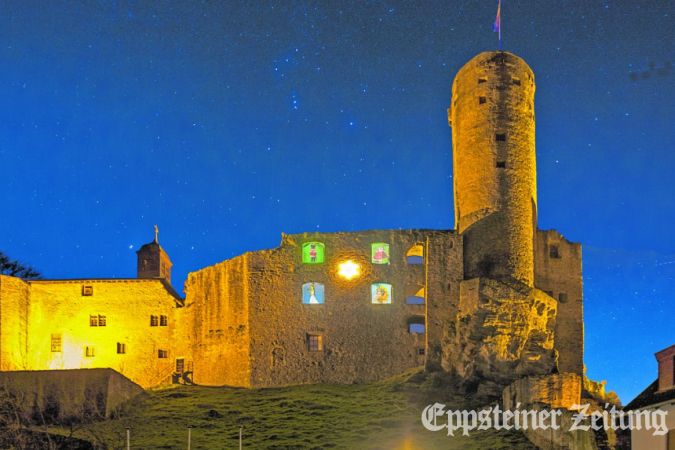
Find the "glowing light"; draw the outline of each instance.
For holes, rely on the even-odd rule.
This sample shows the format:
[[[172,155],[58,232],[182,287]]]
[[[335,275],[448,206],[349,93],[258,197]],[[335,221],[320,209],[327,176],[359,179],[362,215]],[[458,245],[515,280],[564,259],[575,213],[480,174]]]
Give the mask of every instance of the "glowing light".
[[[351,260],[347,260],[339,264],[338,269],[338,275],[343,278],[347,280],[351,280],[360,276],[360,265]]]

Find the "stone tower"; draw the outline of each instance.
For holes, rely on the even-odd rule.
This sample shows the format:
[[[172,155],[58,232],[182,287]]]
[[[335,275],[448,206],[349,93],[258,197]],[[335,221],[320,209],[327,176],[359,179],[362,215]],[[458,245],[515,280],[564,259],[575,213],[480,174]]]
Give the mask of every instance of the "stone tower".
[[[158,243],[158,231],[155,226],[155,239],[151,242],[144,245],[137,251],[137,278],[141,278],[145,279],[152,278],[156,278],[163,279],[170,283],[171,281],[171,271],[172,263],[168,255]]]
[[[534,246],[537,221],[534,100],[535,84],[532,70],[522,59],[509,52],[481,52],[460,69],[453,82],[451,105],[447,114],[452,128],[454,184],[455,229],[464,235],[465,256],[464,261],[465,278],[484,277],[507,281],[513,279],[534,287]]]

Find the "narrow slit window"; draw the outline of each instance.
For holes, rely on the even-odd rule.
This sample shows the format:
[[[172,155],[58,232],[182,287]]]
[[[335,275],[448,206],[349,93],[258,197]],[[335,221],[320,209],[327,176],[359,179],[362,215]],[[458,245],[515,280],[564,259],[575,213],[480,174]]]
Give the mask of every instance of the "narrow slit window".
[[[558,259],[561,258],[559,250],[559,247],[556,245],[551,245],[549,248],[549,254],[550,258]]]
[[[126,354],[126,344],[124,343],[119,343],[118,341],[117,346],[117,354]]]
[[[86,346],[85,349],[85,357],[95,357],[95,351],[94,347],[88,346]]]

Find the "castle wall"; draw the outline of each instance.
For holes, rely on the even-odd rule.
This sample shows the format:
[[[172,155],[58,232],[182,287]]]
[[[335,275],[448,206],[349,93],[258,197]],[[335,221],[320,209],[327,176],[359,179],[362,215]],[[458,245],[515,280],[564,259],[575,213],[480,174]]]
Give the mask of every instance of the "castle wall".
[[[223,385],[249,387],[251,383],[249,304],[249,255],[246,254],[189,274],[185,287],[186,299],[184,309],[178,313],[181,320],[181,326],[185,333],[181,340],[188,343],[189,348],[188,353],[192,354],[194,370],[193,381],[198,384],[219,386]]]
[[[18,278],[0,275],[0,371],[22,370],[27,368],[27,349],[29,289],[29,284]]]
[[[424,364],[425,335],[409,332],[409,321],[424,320],[425,304],[406,304],[406,297],[415,295],[425,284],[425,264],[413,265],[407,263],[406,252],[417,243],[425,245],[428,234],[454,239],[449,232],[430,232],[405,230],[323,234],[319,233],[285,236],[280,249],[251,253],[251,342],[252,386],[263,386],[307,383],[348,383],[378,380]],[[302,244],[311,241],[325,243],[325,260],[323,264],[302,264]],[[325,288],[325,304],[302,304],[302,285],[309,282],[322,283]],[[391,304],[372,304],[371,283],[390,283],[393,289]],[[350,259],[361,266],[361,276],[351,281],[340,278],[337,273],[339,263]],[[371,259],[371,243],[389,243],[390,264],[372,264]],[[309,351],[308,336],[312,334],[321,335],[323,342],[323,351]],[[447,286],[434,279],[434,292],[446,292]],[[444,275],[438,266],[433,273],[434,277]],[[434,320],[438,321],[441,315],[435,314]]]
[[[537,288],[547,292],[558,301],[555,334],[555,347],[559,354],[558,367],[561,372],[572,372],[579,375],[583,375],[583,298],[581,245],[567,240],[559,233],[553,230],[546,231],[538,230],[537,237],[535,267],[535,284]]]
[[[28,369],[37,370],[95,368],[112,368],[144,387],[152,387],[170,379],[175,363],[175,354],[173,346],[173,331],[176,325],[174,317],[176,298],[170,294],[160,280],[126,280],[31,281],[29,317],[28,350]],[[151,315],[168,317],[166,326],[151,326]],[[92,316],[98,321],[105,316],[105,326],[91,326]],[[83,285],[93,288],[90,296],[83,296]],[[167,350],[166,358],[159,358],[159,350]],[[60,337],[60,350],[51,348]],[[118,343],[124,345],[124,353],[118,353]]]
[[[515,278],[531,287],[534,280],[534,235],[536,228],[536,181],[534,99],[535,84],[532,71],[523,60],[512,54],[504,52],[485,52],[476,56],[461,68],[454,80],[449,118],[452,128],[456,231],[465,235],[465,278],[484,277],[499,279]]]

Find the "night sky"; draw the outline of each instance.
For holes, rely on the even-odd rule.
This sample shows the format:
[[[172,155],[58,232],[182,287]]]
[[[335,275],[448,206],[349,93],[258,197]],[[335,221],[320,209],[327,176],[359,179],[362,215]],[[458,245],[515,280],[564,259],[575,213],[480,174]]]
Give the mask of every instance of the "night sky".
[[[477,52],[497,49],[492,27],[497,0],[400,2],[115,2],[1,1],[0,3],[0,173],[1,177],[0,250],[38,268],[46,278],[135,277],[135,250],[153,238],[153,223],[160,226],[160,242],[174,260],[173,283],[180,290],[187,273],[249,250],[277,247],[281,232],[362,230],[376,228],[453,228],[451,135],[446,116],[452,80],[457,70]],[[591,379],[606,379],[626,403],[656,378],[655,352],[675,343],[675,195],[675,93],[673,4],[665,1],[546,1],[504,0],[502,18],[504,48],[524,58],[536,73],[539,227],[560,230],[568,239],[583,243],[584,262],[586,362]]]

